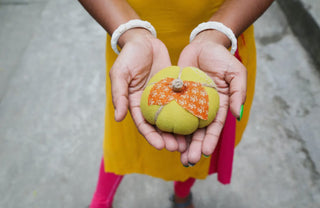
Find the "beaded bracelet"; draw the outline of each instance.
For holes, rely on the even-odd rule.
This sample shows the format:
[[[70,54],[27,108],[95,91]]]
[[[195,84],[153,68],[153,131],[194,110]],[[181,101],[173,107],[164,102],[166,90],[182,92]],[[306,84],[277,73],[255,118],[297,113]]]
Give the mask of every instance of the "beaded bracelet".
[[[212,29],[216,30],[223,33],[230,39],[232,44],[231,47],[231,54],[233,54],[233,56],[237,49],[237,40],[232,30],[223,24],[219,22],[211,21],[203,23],[200,24],[191,32],[190,37],[190,43],[196,36],[196,35],[205,30]]]
[[[156,31],[154,27],[147,21],[140,20],[138,19],[133,19],[135,20],[131,20],[126,23],[120,25],[113,33],[111,39],[111,46],[113,50],[116,54],[119,54],[120,52],[117,47],[117,44],[120,37],[123,33],[130,29],[135,28],[144,28],[148,30],[152,33],[152,35],[156,37]]]

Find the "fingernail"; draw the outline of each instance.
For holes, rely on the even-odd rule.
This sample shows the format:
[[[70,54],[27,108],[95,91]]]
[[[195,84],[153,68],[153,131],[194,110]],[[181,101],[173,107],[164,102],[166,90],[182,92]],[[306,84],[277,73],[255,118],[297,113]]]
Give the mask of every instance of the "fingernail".
[[[202,157],[208,158],[211,156],[209,155],[201,154],[204,156]]]
[[[196,163],[192,163],[188,162],[189,166],[189,167],[193,167],[195,164]]]
[[[239,121],[241,121],[243,115],[243,111],[244,105],[241,105],[239,117],[236,119]]]
[[[185,165],[183,164],[184,167],[187,168],[189,167],[189,165]]]

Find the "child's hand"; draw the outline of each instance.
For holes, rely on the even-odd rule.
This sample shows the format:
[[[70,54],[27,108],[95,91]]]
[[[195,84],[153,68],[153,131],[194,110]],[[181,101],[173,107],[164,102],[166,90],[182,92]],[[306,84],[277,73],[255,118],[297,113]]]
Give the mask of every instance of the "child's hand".
[[[140,29],[132,29],[124,33],[122,41],[124,43],[121,51],[113,66],[110,71],[110,75],[112,92],[112,99],[115,110],[115,121],[122,121],[126,116],[128,109],[129,109],[132,117],[139,131],[147,140],[151,145],[158,149],[166,148],[172,151],[177,150],[177,142],[172,134],[158,132],[154,127],[146,122],[142,115],[140,108],[140,101],[141,95],[149,79],[160,70],[171,65],[170,58],[166,47],[162,42],[151,35],[148,30]]]
[[[201,33],[183,50],[180,56],[178,65],[182,67],[189,66],[194,66],[204,71],[213,79],[216,84],[220,99],[220,106],[215,119],[208,127],[198,130],[194,133],[188,149],[181,154],[181,161],[185,166],[189,163],[196,163],[201,159],[201,153],[208,156],[212,154],[216,146],[226,119],[227,112],[229,107],[233,115],[237,118],[239,118],[241,105],[244,104],[246,96],[246,83],[247,73],[246,68],[226,49],[230,43],[223,34],[213,30],[209,30]]]

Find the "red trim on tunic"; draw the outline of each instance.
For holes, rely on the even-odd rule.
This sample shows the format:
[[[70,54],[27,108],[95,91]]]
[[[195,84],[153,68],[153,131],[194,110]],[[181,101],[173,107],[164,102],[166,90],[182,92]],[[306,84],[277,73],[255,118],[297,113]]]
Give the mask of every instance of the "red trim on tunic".
[[[231,182],[232,170],[233,159],[235,142],[236,122],[235,118],[231,113],[229,110],[228,112],[225,125],[222,131],[220,136],[219,141],[215,150],[211,157],[210,167],[209,170],[209,174],[216,173],[217,173],[218,179],[222,184],[228,184]]]
[[[229,184],[231,181],[233,160],[235,144],[236,130],[236,120],[229,109],[227,116],[224,127],[222,131],[216,148],[214,152],[211,157],[210,165],[209,170],[209,174],[217,173],[218,181],[224,184]],[[241,60],[238,49],[235,53],[235,56],[240,62]]]

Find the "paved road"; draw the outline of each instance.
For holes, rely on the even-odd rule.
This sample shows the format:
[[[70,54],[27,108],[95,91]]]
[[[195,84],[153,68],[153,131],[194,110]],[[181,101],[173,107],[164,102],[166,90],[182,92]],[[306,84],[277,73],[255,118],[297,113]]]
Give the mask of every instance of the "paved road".
[[[0,158],[0,207],[15,208],[30,207],[53,208],[60,207],[73,208],[86,207],[90,201],[95,185],[100,158],[102,153],[101,146],[103,135],[105,92],[104,50],[105,33],[88,15],[76,1],[51,0],[32,0],[8,1],[0,0]],[[313,208],[320,207],[320,141],[318,137],[320,130],[318,119],[320,112],[320,76],[306,53],[292,34],[283,15],[275,3],[270,9],[256,24],[256,31],[258,55],[258,68],[256,94],[248,127],[245,133],[243,141],[236,150],[232,184],[227,186],[220,185],[214,176],[210,176],[204,181],[197,181],[193,190],[197,207],[202,208],[246,208],[250,207],[267,208]],[[173,192],[172,183],[145,176],[133,174],[125,177],[119,188],[115,200],[115,207],[123,208],[127,207],[152,208],[169,207],[168,197]]]

